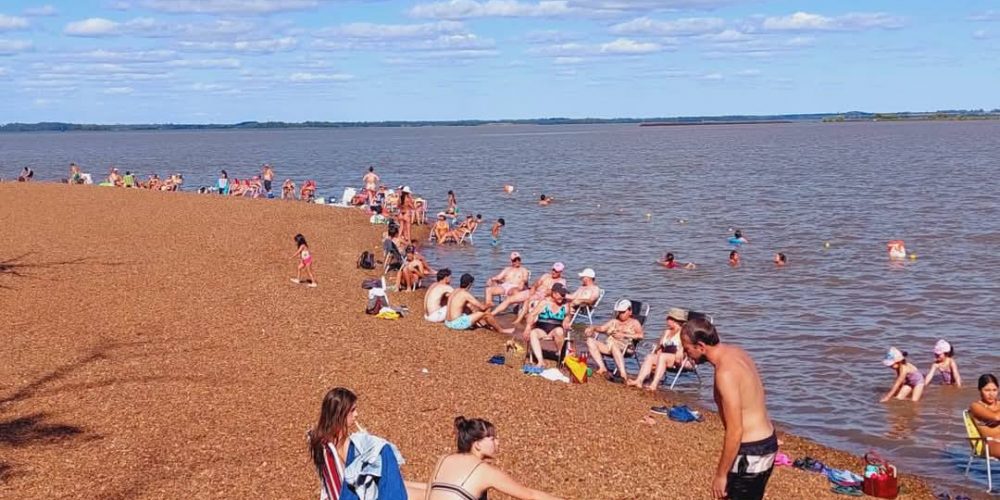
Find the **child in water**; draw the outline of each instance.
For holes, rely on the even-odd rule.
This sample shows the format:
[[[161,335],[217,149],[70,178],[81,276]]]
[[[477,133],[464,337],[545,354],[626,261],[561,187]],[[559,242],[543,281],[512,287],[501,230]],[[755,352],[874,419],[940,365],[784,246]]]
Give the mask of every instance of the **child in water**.
[[[954,359],[954,348],[950,343],[941,338],[935,345],[933,351],[935,360],[926,376],[926,380],[933,381],[935,374],[940,372],[941,378],[942,385],[954,385],[961,388],[961,377],[956,363]]]
[[[682,267],[676,260],[674,254],[669,252],[665,255],[664,260],[657,262],[662,266],[668,269],[673,269],[677,268]],[[684,269],[696,269],[696,264],[689,262],[683,266]]]
[[[734,236],[730,237],[728,241],[731,245],[738,246],[745,244],[749,244],[749,242],[743,235],[741,230],[735,230]]]
[[[541,206],[547,206],[554,200],[551,198],[544,194],[541,194],[540,199],[538,203]]]
[[[906,360],[907,353],[899,351],[896,347],[891,347],[887,352],[882,362],[885,366],[890,367],[897,373],[896,379],[891,389],[879,402],[885,403],[894,397],[899,400],[911,399],[915,402],[920,401],[925,384],[924,376],[914,365]]]
[[[505,227],[505,222],[504,218],[498,218],[494,224],[491,229],[492,242],[492,246],[497,246],[499,242],[502,228]]]
[[[740,267],[741,260],[739,252],[735,250],[732,250],[729,255],[729,265],[733,267]]]
[[[303,235],[297,234],[294,238],[297,248],[296,253],[292,256],[301,258],[297,268],[297,274],[296,278],[290,280],[294,283],[302,283],[301,276],[304,269],[309,278],[308,287],[316,287],[317,283],[311,268],[313,260],[306,241]]]
[[[778,252],[780,253],[776,253],[774,258],[774,262],[777,267],[782,267],[787,263],[787,259],[786,254]]]

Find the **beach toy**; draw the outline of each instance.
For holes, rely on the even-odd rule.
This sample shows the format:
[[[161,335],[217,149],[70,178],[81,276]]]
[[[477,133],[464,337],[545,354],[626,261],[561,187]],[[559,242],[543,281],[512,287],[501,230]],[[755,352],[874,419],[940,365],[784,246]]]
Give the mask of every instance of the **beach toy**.
[[[901,260],[905,259],[907,254],[903,240],[892,240],[887,243],[887,248],[890,260]]]
[[[910,252],[909,257],[912,260],[916,260],[917,258],[917,254],[913,253],[911,253]]]
[[[514,189],[514,186],[509,184],[505,184],[503,188],[506,193],[509,194],[513,193]]]
[[[823,245],[825,249],[826,248],[830,248],[830,243],[829,241],[825,241]]]

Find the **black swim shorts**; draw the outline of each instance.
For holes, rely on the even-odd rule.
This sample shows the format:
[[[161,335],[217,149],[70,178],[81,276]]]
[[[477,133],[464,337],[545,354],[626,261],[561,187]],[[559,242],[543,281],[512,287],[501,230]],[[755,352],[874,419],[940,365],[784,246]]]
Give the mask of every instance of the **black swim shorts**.
[[[774,460],[778,450],[777,436],[773,433],[771,436],[760,441],[741,443],[733,468],[728,475],[727,488],[727,497],[732,500],[758,500],[763,499],[766,486],[773,471]]]

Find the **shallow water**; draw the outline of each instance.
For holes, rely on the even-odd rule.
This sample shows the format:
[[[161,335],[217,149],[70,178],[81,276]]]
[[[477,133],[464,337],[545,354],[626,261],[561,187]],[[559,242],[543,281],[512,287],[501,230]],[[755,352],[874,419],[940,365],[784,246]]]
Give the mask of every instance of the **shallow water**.
[[[212,184],[220,167],[241,178],[252,175],[265,160],[275,165],[279,180],[316,178],[321,194],[338,197],[344,186],[356,185],[369,163],[390,184],[407,184],[430,201],[432,213],[443,208],[447,189],[456,190],[463,213],[482,213],[489,223],[501,215],[508,222],[499,247],[491,247],[485,226],[471,246],[426,249],[435,264],[476,275],[479,285],[505,265],[510,250],[518,250],[537,277],[555,260],[565,261],[572,276],[584,267],[593,267],[608,295],[598,315],[605,318],[615,297],[634,297],[653,305],[646,334],[659,336],[667,307],[679,306],[712,313],[725,340],[742,345],[752,353],[764,375],[772,416],[790,431],[857,454],[874,446],[896,461],[903,471],[921,473],[944,484],[962,484],[966,448],[960,413],[976,396],[975,381],[982,372],[999,372],[996,336],[1000,323],[997,302],[1000,189],[1000,122],[968,123],[872,123],[640,128],[632,125],[383,129],[0,134],[0,175],[10,178],[29,163],[40,179],[64,177],[70,160],[101,176],[111,163],[142,174],[181,171],[189,188]],[[887,346],[898,345],[926,372],[935,340],[943,337],[953,342],[967,388],[929,387],[920,404],[877,402],[892,381],[892,373],[879,362]],[[735,270],[726,265],[731,228],[741,228],[752,243],[741,249],[745,265]],[[899,264],[887,261],[885,242],[901,238],[919,258]],[[665,270],[653,264],[667,250],[700,266],[695,271]],[[682,379],[678,390],[711,406],[710,376],[700,387],[694,379]],[[789,255],[789,266],[777,270],[770,261],[776,250]],[[541,192],[556,197],[557,203],[543,208],[534,204]],[[502,193],[503,184],[517,186],[513,196]]]

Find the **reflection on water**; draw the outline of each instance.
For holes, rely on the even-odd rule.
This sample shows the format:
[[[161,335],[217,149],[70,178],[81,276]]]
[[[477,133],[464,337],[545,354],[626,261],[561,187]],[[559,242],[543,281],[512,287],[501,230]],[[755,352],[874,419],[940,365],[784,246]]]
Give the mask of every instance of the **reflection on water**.
[[[615,297],[634,297],[653,306],[646,330],[651,338],[663,331],[666,308],[676,306],[713,313],[724,339],[746,347],[758,362],[767,387],[771,414],[789,429],[855,453],[878,447],[905,472],[920,472],[947,483],[962,481],[950,458],[940,451],[964,443],[960,411],[976,398],[975,389],[928,387],[921,403],[877,403],[894,379],[879,361],[890,344],[910,352],[910,361],[926,372],[932,360],[931,348],[939,337],[952,341],[968,384],[985,371],[1000,371],[995,345],[1000,316],[996,311],[1000,196],[1000,123],[946,123],[784,124],[753,126],[673,127],[599,126],[247,131],[203,131],[0,135],[3,163],[12,174],[27,163],[42,177],[62,177],[70,159],[98,172],[111,163],[140,173],[181,171],[190,187],[212,184],[220,167],[241,178],[255,173],[264,161],[275,164],[278,178],[317,179],[321,194],[338,196],[345,185],[356,186],[369,163],[389,184],[407,184],[429,200],[432,211],[444,208],[447,190],[455,189],[463,213],[482,213],[489,223],[502,216],[508,222],[500,246],[490,247],[487,231],[476,235],[476,245],[427,249],[435,265],[475,274],[480,284],[504,266],[511,250],[521,251],[526,266],[538,275],[558,259],[566,263],[569,276],[592,266],[609,294],[597,316],[606,318]],[[677,385],[681,395],[711,405],[710,370],[703,370],[704,384],[685,378]],[[733,269],[726,264],[732,228],[741,228],[752,243],[742,247],[743,266]],[[901,238],[918,259],[889,263],[884,244]],[[668,251],[699,266],[694,270],[667,270],[653,264]],[[770,259],[779,251],[788,255],[788,267],[776,269]],[[558,200],[547,208],[535,203],[542,192]],[[502,192],[505,183],[517,188],[510,196]]]

